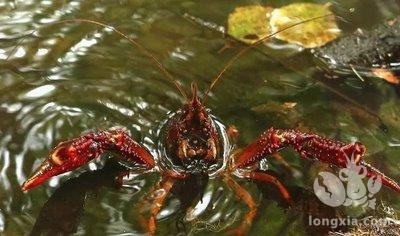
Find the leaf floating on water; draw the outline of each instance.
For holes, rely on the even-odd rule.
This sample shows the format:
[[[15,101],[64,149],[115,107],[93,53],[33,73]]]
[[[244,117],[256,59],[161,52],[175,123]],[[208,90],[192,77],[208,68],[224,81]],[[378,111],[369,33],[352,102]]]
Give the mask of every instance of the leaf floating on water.
[[[390,83],[395,84],[400,84],[400,80],[399,79],[394,73],[387,69],[381,68],[376,68],[372,69],[372,72],[376,77],[381,78],[385,80]]]
[[[229,15],[228,22],[228,34],[237,39],[241,41],[246,43],[251,44],[255,42],[259,39],[268,35],[272,32],[268,23],[268,19],[269,15],[272,10],[272,7],[265,7],[257,5],[252,5],[254,6],[237,7],[234,12]]]
[[[340,35],[340,30],[338,27],[334,16],[319,19],[308,22],[283,31],[275,36],[278,39],[299,45],[305,48],[313,48],[322,46],[335,39]],[[304,3],[294,3],[296,4],[291,4],[278,9],[274,9],[271,13],[270,23],[272,31],[276,32],[296,23],[309,19],[330,14],[333,13],[329,10],[330,4],[320,5],[322,4]]]

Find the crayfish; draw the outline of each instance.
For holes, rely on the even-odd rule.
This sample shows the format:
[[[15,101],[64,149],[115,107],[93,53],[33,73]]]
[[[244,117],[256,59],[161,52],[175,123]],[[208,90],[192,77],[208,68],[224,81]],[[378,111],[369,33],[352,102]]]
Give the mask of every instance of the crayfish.
[[[358,142],[348,144],[319,136],[315,134],[302,132],[298,130],[269,128],[244,149],[233,152],[229,143],[229,133],[210,112],[205,105],[206,98],[212,88],[231,64],[250,47],[240,51],[224,68],[214,80],[203,98],[198,95],[197,86],[193,84],[190,97],[180,85],[155,57],[133,39],[128,37],[121,32],[105,24],[83,19],[59,21],[57,24],[68,22],[89,23],[109,28],[131,42],[153,61],[185,98],[186,102],[182,108],[171,115],[168,120],[164,123],[160,137],[162,144],[159,148],[157,157],[142,145],[134,140],[125,129],[114,129],[89,133],[73,139],[59,143],[38,168],[34,174],[23,184],[22,190],[26,191],[35,187],[52,177],[78,168],[101,156],[104,151],[111,151],[117,154],[124,162],[139,165],[144,169],[158,171],[162,179],[159,188],[163,190],[155,198],[151,206],[150,215],[147,221],[148,232],[154,235],[156,231],[156,217],[160,211],[163,203],[175,182],[193,176],[199,175],[208,178],[222,178],[226,185],[233,189],[237,196],[246,203],[249,209],[236,232],[240,234],[246,233],[257,213],[257,206],[251,195],[240,184],[236,182],[235,178],[249,179],[276,186],[284,200],[293,205],[293,201],[289,192],[281,181],[272,175],[261,171],[256,167],[261,160],[275,154],[286,147],[292,148],[303,158],[316,160],[342,168],[346,167],[346,160],[351,155],[357,164],[366,167],[368,177],[380,177],[384,185],[400,194],[400,186],[394,181],[364,161],[366,147]]]

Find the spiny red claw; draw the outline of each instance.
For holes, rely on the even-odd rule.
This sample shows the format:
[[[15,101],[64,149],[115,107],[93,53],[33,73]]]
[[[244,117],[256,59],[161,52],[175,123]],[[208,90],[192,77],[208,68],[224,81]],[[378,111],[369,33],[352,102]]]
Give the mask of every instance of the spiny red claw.
[[[27,181],[22,186],[22,190],[26,191],[34,187],[39,185],[48,179],[52,177],[75,169],[87,163],[93,159],[100,156],[105,150],[117,152],[125,160],[129,162],[142,164],[148,168],[152,168],[155,166],[155,162],[151,154],[144,148],[137,143],[123,130],[115,130],[111,131],[102,131],[88,134],[69,141],[60,143],[50,154],[47,158]]]
[[[259,139],[256,140],[245,148],[237,157],[235,161],[235,167],[242,168],[252,165],[267,155],[271,155],[283,148],[287,147],[291,147],[304,158],[314,159],[319,161],[337,166],[337,167],[346,168],[351,158],[354,164],[365,166],[366,167],[368,176],[381,176],[382,184],[400,193],[400,185],[363,160],[366,150],[365,146],[358,142],[353,144],[349,144],[321,137],[317,135],[302,132],[295,130],[286,130],[269,128],[270,129],[262,134]]]

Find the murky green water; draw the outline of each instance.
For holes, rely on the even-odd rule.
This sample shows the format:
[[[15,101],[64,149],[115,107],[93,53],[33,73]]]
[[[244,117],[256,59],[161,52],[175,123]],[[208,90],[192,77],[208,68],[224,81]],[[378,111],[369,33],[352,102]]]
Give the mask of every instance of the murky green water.
[[[140,220],[140,202],[158,181],[158,174],[132,175],[124,179],[123,188],[115,188],[113,181],[121,167],[114,163],[104,164],[104,160],[74,172],[58,177],[27,193],[22,193],[19,187],[59,141],[75,137],[90,130],[124,127],[138,140],[155,153],[157,127],[168,117],[168,112],[178,110],[184,101],[176,90],[140,51],[108,29],[85,24],[67,24],[48,27],[28,37],[7,61],[12,49],[23,35],[50,22],[62,19],[87,18],[107,23],[135,38],[158,58],[188,91],[194,81],[203,92],[210,82],[237,50],[231,49],[218,53],[226,42],[220,35],[182,17],[186,13],[223,26],[228,14],[237,6],[251,4],[266,4],[259,1],[155,1],[126,0],[114,1],[16,1],[0,0],[0,234],[9,235],[29,234],[38,218],[37,230],[91,235],[144,233]],[[226,74],[209,99],[207,105],[226,126],[235,125],[240,131],[238,146],[243,147],[268,127],[299,128],[347,142],[362,141],[368,148],[367,160],[399,182],[400,134],[400,99],[395,87],[380,79],[370,79],[363,83],[355,76],[344,80],[327,80],[322,73],[317,73],[310,52],[306,51],[286,57],[288,50],[261,47],[244,55]],[[159,234],[216,234],[231,229],[240,222],[247,208],[220,179],[214,179],[205,184],[180,184],[168,198],[157,223]],[[321,234],[322,230],[307,227],[306,205],[318,204],[312,193],[312,181],[320,169],[328,167],[300,159],[293,151],[283,151],[285,159],[303,174],[297,178],[278,162],[271,161],[269,168],[289,187],[299,207],[288,209],[282,202],[273,187],[240,180],[257,201],[259,211],[250,231],[252,235],[305,235],[311,232]],[[376,24],[399,14],[399,5],[394,1],[355,0],[334,2],[334,8],[349,21],[341,25],[347,34],[357,27],[371,28]],[[393,207],[399,213],[400,201],[393,191],[383,188],[376,197],[379,203]],[[375,213],[344,209],[339,210],[342,215],[361,216]],[[292,1],[269,1],[274,6],[282,6]],[[297,104],[293,109],[284,109],[281,105],[288,102]],[[185,213],[197,205],[196,218]],[[42,207],[56,190],[56,194],[39,215]],[[345,12],[351,8],[356,9],[352,15]],[[311,195],[300,194],[299,189]],[[201,202],[197,194],[203,194]]]

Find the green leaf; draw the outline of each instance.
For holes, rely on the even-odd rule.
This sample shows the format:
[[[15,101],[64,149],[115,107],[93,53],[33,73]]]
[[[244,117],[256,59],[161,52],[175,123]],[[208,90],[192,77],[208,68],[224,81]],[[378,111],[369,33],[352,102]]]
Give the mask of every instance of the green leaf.
[[[228,22],[228,34],[237,39],[241,41],[246,43],[251,44],[255,42],[259,39],[265,37],[271,33],[270,27],[268,23],[268,18],[269,14],[273,9],[269,7],[265,7],[257,5],[253,5],[251,6],[239,7],[235,8],[235,11],[229,15]]]

